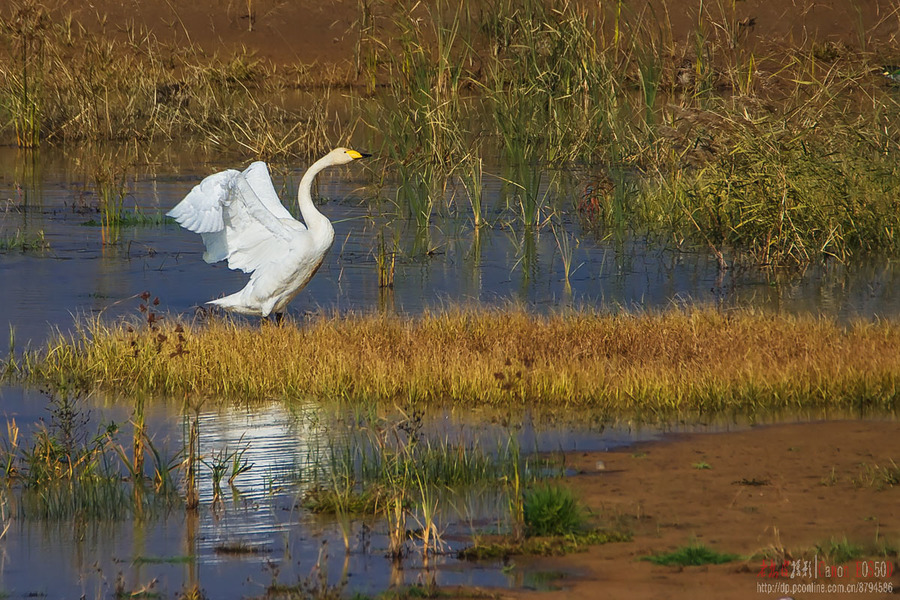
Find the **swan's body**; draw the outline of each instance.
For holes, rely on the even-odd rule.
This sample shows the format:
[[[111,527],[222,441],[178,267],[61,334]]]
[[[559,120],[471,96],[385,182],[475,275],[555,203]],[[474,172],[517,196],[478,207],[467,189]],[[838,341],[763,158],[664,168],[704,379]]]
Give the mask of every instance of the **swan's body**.
[[[334,231],[329,220],[315,208],[311,195],[312,184],[318,172],[330,166],[344,164],[368,155],[338,147],[311,165],[301,180],[298,191],[298,203],[305,225],[293,218],[281,203],[275,191],[265,162],[254,162],[243,172],[228,170],[208,176],[167,214],[185,228],[201,235],[206,248],[203,258],[208,264],[226,260],[229,268],[251,273],[250,280],[242,290],[228,296],[207,302],[238,313],[267,317],[272,313],[279,314],[306,285],[317,271],[333,242]]]

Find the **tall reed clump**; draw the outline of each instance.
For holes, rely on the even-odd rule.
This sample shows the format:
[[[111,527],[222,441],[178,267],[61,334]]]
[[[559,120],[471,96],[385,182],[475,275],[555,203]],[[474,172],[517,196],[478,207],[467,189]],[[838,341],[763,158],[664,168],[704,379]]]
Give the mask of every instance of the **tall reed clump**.
[[[507,202],[525,226],[538,225],[547,192],[541,189],[545,164],[573,157],[575,121],[568,112],[585,92],[582,65],[590,64],[595,55],[590,36],[582,37],[584,31],[569,27],[573,22],[557,15],[541,2],[527,2],[521,5],[509,2],[498,2],[483,25],[491,52],[486,71],[484,90],[504,159]],[[568,59],[584,53],[577,63]]]
[[[92,162],[92,177],[101,220],[101,239],[104,244],[116,244],[119,239],[120,229],[125,213],[125,202],[128,192],[128,163],[122,160],[118,154],[100,151]]]
[[[698,168],[679,164],[658,186],[647,186],[634,213],[667,226],[682,235],[757,264],[802,265],[828,257],[844,262],[872,253],[896,254],[900,249],[895,231],[900,231],[900,143],[900,131],[891,112],[875,120],[856,118],[837,108],[824,111],[802,108],[784,118],[765,115],[739,117],[722,114],[704,116],[712,152]]]
[[[471,154],[464,131],[467,118],[460,96],[465,58],[468,50],[459,33],[462,18],[460,6],[453,11],[443,1],[432,5],[402,3],[396,4],[392,25],[397,32],[400,51],[389,60],[390,82],[386,93],[378,98],[371,117],[372,125],[383,137],[384,154],[390,157],[397,170],[398,190],[398,204],[406,208],[418,227],[428,226],[434,207],[442,207],[448,179],[458,171]],[[428,27],[422,28],[418,19],[422,10]],[[469,178],[464,185],[476,185]]]
[[[46,65],[46,54],[44,44],[45,35],[50,26],[50,16],[37,0],[21,0],[12,2],[9,8],[9,17],[5,19],[0,18],[0,31],[5,39],[6,49],[11,60],[0,68],[0,104],[12,116],[15,132],[16,143],[19,147],[32,148],[39,146],[43,111],[43,87]]]
[[[214,397],[343,399],[355,403],[421,402],[429,405],[523,407],[554,411],[578,406],[608,415],[628,415],[647,419],[684,413],[759,412],[794,409],[839,408],[858,411],[895,409],[900,368],[900,331],[891,319],[845,326],[824,318],[775,316],[746,311],[674,310],[659,314],[619,315],[585,312],[540,316],[509,307],[502,310],[454,310],[412,318],[381,315],[348,315],[317,318],[299,327],[256,329],[217,319],[199,327],[168,317],[153,331],[122,323],[88,322],[77,333],[62,335],[17,358],[18,372],[27,379],[57,386],[70,381],[127,395],[141,393]]]
[[[646,126],[633,116],[641,101],[628,84],[629,78],[644,80],[645,97],[650,99],[648,110],[654,110],[657,75],[651,81],[639,57],[661,54],[661,34],[648,35],[643,17],[620,14],[616,30],[622,34],[611,40],[606,37],[604,10],[569,3],[532,1],[522,3],[499,0],[491,16],[485,15],[483,28],[493,51],[488,59],[483,78],[489,102],[500,116],[510,108],[515,112],[505,117],[518,122],[518,128],[510,129],[498,119],[498,132],[506,145],[517,136],[526,141],[531,136],[543,142],[539,163],[562,164],[576,160],[591,162],[618,162],[640,150]],[[504,91],[524,96],[530,101],[516,105],[508,101]],[[625,31],[633,38],[631,50],[626,52]]]

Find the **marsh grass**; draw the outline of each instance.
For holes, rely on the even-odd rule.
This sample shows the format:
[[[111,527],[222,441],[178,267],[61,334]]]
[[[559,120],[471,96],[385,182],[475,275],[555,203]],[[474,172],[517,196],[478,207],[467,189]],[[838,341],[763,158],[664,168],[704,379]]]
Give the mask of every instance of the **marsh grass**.
[[[51,21],[49,9],[39,0],[16,0],[0,18],[0,30],[5,34],[0,49],[0,109],[8,115],[19,147],[34,147],[43,143],[98,142],[129,142],[147,146],[157,142],[168,143],[178,139],[223,150],[238,147],[254,156],[317,154],[330,144],[326,138],[335,133],[325,109],[328,94],[316,94],[320,101],[301,108],[289,108],[278,96],[287,88],[293,75],[290,69],[273,78],[274,68],[245,50],[230,56],[207,55],[194,47],[173,47],[159,41],[151,31],[132,22],[113,25],[102,18],[100,31],[88,30],[71,17]]]
[[[126,396],[147,393],[176,396],[253,399],[275,398],[344,401],[359,405],[490,406],[516,409],[527,406],[540,410],[585,407],[601,413],[653,420],[678,414],[755,413],[832,408],[861,413],[896,410],[900,362],[900,328],[890,319],[844,325],[823,317],[769,315],[748,310],[728,312],[699,309],[671,310],[661,313],[615,315],[585,311],[540,316],[510,306],[494,310],[455,309],[413,317],[350,314],[317,317],[302,324],[275,328],[246,326],[227,319],[192,325],[173,316],[154,320],[152,328],[125,322],[111,323],[96,319],[80,324],[74,333],[55,336],[42,347],[11,358],[20,377],[56,387],[69,382]]]
[[[235,479],[253,467],[245,458],[247,446],[241,442],[235,450],[225,448],[206,457],[200,455],[196,421],[185,419],[187,446],[172,454],[161,451],[154,443],[145,421],[143,396],[136,398],[130,425],[130,441],[119,441],[120,425],[114,422],[95,423],[85,405],[85,389],[69,382],[48,393],[49,418],[40,420],[31,431],[22,431],[14,419],[7,420],[5,436],[0,437],[0,482],[3,486],[4,496],[15,508],[10,516],[28,519],[57,520],[75,517],[99,520],[135,517],[154,518],[181,506],[197,508],[197,468],[201,463],[209,469],[214,486],[214,509],[219,501],[221,480],[226,476],[229,485],[235,486]],[[151,312],[144,317],[149,329],[154,326],[155,314]],[[5,505],[0,505],[0,517],[6,517]]]
[[[679,125],[683,131],[704,129],[709,158],[689,158],[703,161],[701,168],[673,170],[660,187],[639,196],[635,212],[641,220],[667,221],[667,228],[715,248],[743,254],[757,264],[806,264],[824,257],[846,262],[857,256],[880,252],[890,254],[897,250],[896,232],[898,225],[896,200],[900,177],[893,154],[897,144],[884,140],[882,124],[851,119],[836,110],[814,111],[804,108],[784,117],[760,116],[756,118],[734,117],[724,113],[685,113]]]
[[[3,481],[15,496],[16,516],[28,519],[58,520],[78,516],[94,519],[118,519],[134,514],[148,515],[160,514],[179,502],[173,485],[151,485],[145,488],[145,475],[135,470],[135,465],[144,466],[138,458],[138,441],[135,442],[134,456],[130,458],[116,439],[119,427],[114,423],[102,424],[92,433],[88,414],[82,410],[79,394],[70,392],[52,396],[50,400],[50,420],[28,436],[22,434],[14,421],[7,421],[7,433],[2,446]]]
[[[50,16],[41,4],[32,0],[24,0],[19,2],[14,2],[8,18],[0,21],[0,31],[6,39],[8,51],[12,60],[4,71],[6,85],[0,95],[0,106],[5,104],[8,112],[12,114],[17,147],[32,148],[39,146],[43,105],[43,82],[46,68],[45,35],[50,26]]]
[[[841,538],[832,537],[828,540],[815,545],[815,554],[823,558],[833,565],[844,564],[862,557],[866,554],[865,549],[861,546],[851,542],[845,536]]]
[[[411,421],[407,416],[398,420],[384,421],[353,434],[338,447],[332,446],[313,462],[315,469],[303,478],[313,486],[304,494],[303,506],[315,512],[330,513],[388,513],[399,494],[400,505],[415,505],[422,509],[423,529],[433,530],[435,511],[435,499],[444,495],[440,490],[455,491],[509,483],[518,478],[525,484],[560,473],[555,457],[522,456],[514,440],[510,439],[494,448],[485,448],[478,444],[455,442],[445,437],[425,436],[420,431],[422,426],[421,415],[415,415]]]
[[[418,548],[424,560],[444,550],[443,528],[446,515],[467,506],[473,496],[520,495],[522,488],[546,477],[561,475],[561,469],[553,457],[522,456],[513,438],[493,449],[485,449],[474,443],[452,442],[445,437],[424,433],[424,412],[417,409],[407,413],[401,410],[397,416],[364,424],[311,461],[303,480],[306,489],[300,504],[313,512],[333,515],[341,531],[346,553],[351,551],[351,519],[360,516],[377,516],[386,530],[387,556],[397,563],[403,561],[414,548]],[[508,520],[501,509],[498,519],[502,523]],[[520,528],[511,522],[510,528],[516,530]]]
[[[502,165],[494,175],[504,180],[508,209],[524,228],[542,224],[541,213],[556,193],[540,194],[548,165],[570,165],[577,160],[640,174],[633,195],[616,194],[617,210],[598,214],[599,223],[623,231],[649,232],[656,237],[706,246],[728,267],[727,257],[760,265],[805,265],[824,258],[847,262],[870,253],[896,254],[898,107],[896,99],[867,79],[866,56],[837,49],[787,52],[752,37],[753,19],[740,19],[734,2],[704,3],[695,12],[695,27],[686,44],[675,40],[667,14],[648,9],[635,13],[618,2],[612,12],[561,2],[494,2],[483,12],[447,20],[447,10],[419,10],[415,17],[434,29],[431,38],[418,36],[404,71],[406,87],[396,88],[390,107],[400,107],[411,98],[428,98],[427,107],[454,107],[443,120],[442,135],[450,134],[460,115],[484,114],[488,140],[453,133],[453,147],[475,147],[475,155],[499,150]],[[404,199],[441,198],[421,185],[425,169],[401,162],[401,181],[411,182]],[[406,137],[408,148],[449,148],[432,134]],[[471,163],[457,158],[443,165],[442,175],[454,172],[466,179]],[[476,90],[474,102],[462,92]],[[425,159],[435,170],[440,160]],[[412,129],[427,133],[424,123]],[[394,29],[408,32],[398,21]]]
[[[168,219],[161,210],[146,211],[136,207],[134,208],[123,208],[116,214],[109,217],[105,216],[99,221],[94,219],[90,219],[81,224],[90,227],[101,227],[101,228],[113,226],[121,228],[159,226],[167,223]]]
[[[90,32],[72,17],[53,20],[40,0],[14,0],[0,19],[0,104],[2,131],[22,147],[88,141],[130,143],[146,147],[178,141],[220,152],[262,157],[317,154],[353,133],[358,117],[344,118],[332,107],[334,83],[363,89],[353,104],[384,160],[382,180],[396,182],[396,195],[386,198],[426,229],[435,211],[471,212],[476,227],[483,223],[482,184],[484,176],[503,179],[506,210],[517,229],[541,227],[548,208],[557,208],[558,184],[548,169],[586,164],[634,174],[636,184],[627,194],[617,185],[613,210],[597,212],[588,225],[650,235],[678,247],[687,242],[708,247],[725,267],[730,259],[761,265],[805,265],[818,260],[852,261],[865,254],[897,254],[900,111],[895,92],[871,77],[871,55],[830,44],[789,48],[754,31],[753,19],[740,19],[738,4],[722,0],[700,3],[687,34],[673,32],[667,4],[637,10],[622,2],[594,5],[557,0],[492,0],[477,8],[469,4],[359,1],[354,76],[334,77],[339,70],[275,65],[249,51],[210,56],[193,47],[171,47],[134,22]],[[113,224],[122,188],[115,173],[106,187]],[[455,202],[447,193],[455,181],[464,186],[469,202]],[[860,48],[871,48],[875,31],[865,31],[860,22]],[[298,86],[309,90],[299,104],[286,99]]]

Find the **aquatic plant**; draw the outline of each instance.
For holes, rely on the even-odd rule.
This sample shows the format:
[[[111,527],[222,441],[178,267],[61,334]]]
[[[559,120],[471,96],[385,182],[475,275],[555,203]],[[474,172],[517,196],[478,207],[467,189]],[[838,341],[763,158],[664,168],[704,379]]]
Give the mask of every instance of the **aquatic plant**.
[[[254,465],[246,460],[245,455],[249,448],[249,444],[243,442],[243,436],[238,443],[238,448],[230,451],[228,446],[213,451],[205,457],[198,457],[199,462],[208,468],[211,476],[213,495],[212,506],[216,507],[223,504],[222,495],[222,483],[224,479],[233,490],[238,476],[251,470]]]
[[[375,258],[376,266],[378,273],[378,284],[381,289],[387,288],[391,290],[394,286],[394,282],[396,258],[398,251],[398,241],[396,237],[393,238],[391,250],[386,246],[384,229],[382,229],[379,238],[379,244]]]
[[[17,147],[32,148],[40,146],[40,139],[44,98],[43,84],[46,66],[46,52],[44,46],[44,38],[50,28],[50,16],[45,7],[35,0],[16,0],[9,5],[8,19],[0,19],[0,31],[6,39],[12,59],[9,70],[4,69],[6,84],[0,94],[0,106],[5,104],[8,112],[12,114]]]
[[[186,472],[185,481],[185,508],[189,511],[195,511],[199,506],[198,475],[198,465],[200,461],[199,446],[199,416],[195,415],[193,419],[186,420],[186,425],[188,429],[188,441],[187,452],[183,464]]]
[[[749,37],[755,23],[733,2],[707,2],[694,9],[688,30],[675,35],[666,8],[634,10],[620,2],[593,7],[559,0],[493,1],[480,8],[464,4],[360,1],[356,69],[362,80],[336,67],[328,72],[276,65],[248,50],[210,57],[195,46],[173,48],[145,28],[130,23],[115,31],[101,19],[99,30],[80,26],[75,16],[49,24],[47,8],[38,0],[16,0],[0,18],[4,39],[0,47],[0,107],[4,132],[22,145],[80,140],[127,142],[141,148],[176,139],[220,151],[265,156],[318,152],[353,131],[354,122],[334,113],[331,90],[335,83],[363,85],[372,95],[354,99],[354,112],[365,115],[370,139],[385,158],[382,180],[397,183],[394,202],[424,229],[436,210],[470,210],[476,227],[482,222],[481,189],[484,175],[503,179],[508,212],[524,227],[538,226],[556,198],[557,181],[547,167],[589,164],[633,176],[634,194],[624,194],[617,180],[614,206],[595,219],[620,231],[650,232],[656,239],[707,246],[724,264],[741,259],[760,264],[804,264],[821,259],[851,260],[871,252],[896,254],[898,104],[891,90],[871,80],[868,56],[831,43],[785,52],[764,36]],[[98,188],[108,225],[113,223],[125,188],[117,173],[105,174]],[[455,202],[447,193],[459,181],[469,202]],[[285,92],[300,85],[304,102],[289,102]],[[860,41],[871,42],[874,32],[860,30]]]
[[[39,252],[47,250],[50,246],[45,237],[44,230],[39,230],[34,233],[24,232],[18,228],[15,233],[10,236],[0,238],[0,252],[9,252],[13,251],[24,252]]]
[[[391,84],[375,105],[370,107],[370,127],[378,132],[382,140],[382,153],[391,159],[397,182],[397,206],[405,207],[419,228],[427,227],[434,209],[443,207],[445,190],[450,177],[472,153],[464,127],[466,116],[459,94],[462,69],[451,57],[465,50],[458,38],[460,7],[448,22],[444,19],[445,5],[440,2],[427,8],[430,32],[424,32],[413,12],[415,7],[397,4],[394,25],[398,30],[401,52],[391,58],[389,65],[392,75]],[[435,39],[436,51],[432,52],[427,46],[429,33]]]
[[[124,202],[127,195],[127,172],[113,156],[104,155],[97,161],[94,171],[94,184],[101,216],[101,236],[103,244],[113,244],[118,242],[120,229],[124,212]]]
[[[564,284],[564,291],[568,294],[572,294],[571,281],[571,276],[581,265],[576,266],[573,270],[573,262],[574,254],[580,245],[580,240],[570,234],[561,226],[558,227],[551,223],[551,230],[555,239],[557,247],[563,268]]]
[[[764,116],[753,119],[704,114],[704,126],[714,153],[699,168],[679,169],[636,199],[638,218],[666,222],[668,227],[721,251],[733,251],[759,264],[805,264],[828,256],[843,261],[874,252],[895,253],[898,244],[893,233],[898,226],[896,192],[900,187],[900,180],[893,154],[897,144],[883,140],[879,125],[847,122],[845,115],[829,110],[810,110],[806,106],[787,118]],[[811,119],[815,119],[816,126],[806,127],[800,124]],[[823,122],[828,122],[828,135],[821,135]],[[842,129],[849,138],[831,137]],[[692,119],[700,117],[687,115],[683,127]],[[717,152],[727,145],[729,152]]]
[[[145,475],[134,467],[140,462],[134,457],[128,458],[123,448],[115,439],[120,428],[115,423],[101,424],[93,434],[89,428],[89,417],[81,407],[81,394],[70,392],[50,396],[51,417],[49,423],[40,426],[26,439],[14,421],[7,421],[7,433],[1,447],[3,471],[0,475],[8,492],[15,495],[17,508],[15,517],[56,520],[79,515],[86,518],[113,519],[133,514],[147,514],[167,510],[180,501],[173,486],[157,486],[144,493]],[[127,472],[129,479],[123,477]]]
[[[514,480],[524,486],[548,476],[560,475],[560,467],[549,457],[519,456],[514,438],[492,450],[425,434],[422,430],[424,413],[418,410],[406,413],[401,410],[397,417],[388,418],[356,417],[358,421],[338,443],[330,442],[322,458],[306,461],[313,466],[300,478],[308,487],[301,502],[302,507],[315,512],[334,515],[342,535],[346,551],[350,550],[350,519],[355,515],[378,515],[385,527],[388,540],[386,555],[395,561],[402,561],[417,546],[425,559],[445,548],[441,523],[443,515],[467,503],[470,492],[481,498],[486,493],[502,492]],[[418,525],[411,535],[410,522]]]

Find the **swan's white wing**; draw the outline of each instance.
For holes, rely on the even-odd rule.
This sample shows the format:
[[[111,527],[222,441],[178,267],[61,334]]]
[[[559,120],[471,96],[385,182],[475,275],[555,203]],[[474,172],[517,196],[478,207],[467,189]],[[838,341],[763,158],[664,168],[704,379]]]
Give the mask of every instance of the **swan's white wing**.
[[[261,161],[258,161],[251,164],[243,173],[246,180],[264,206],[276,217],[280,219],[293,219],[292,215],[282,204],[274,188],[266,163]]]
[[[193,189],[177,206],[167,213],[185,228],[201,234],[206,250],[203,257],[206,262],[212,263],[227,259],[229,268],[250,272],[285,255],[300,224],[292,218],[282,206],[287,222],[274,215],[256,193],[244,174],[231,170],[209,176]]]
[[[231,180],[240,173],[235,170],[228,170],[205,177],[182,201],[166,214],[188,230],[199,234],[221,231],[224,227],[224,201],[228,196],[231,185]]]

